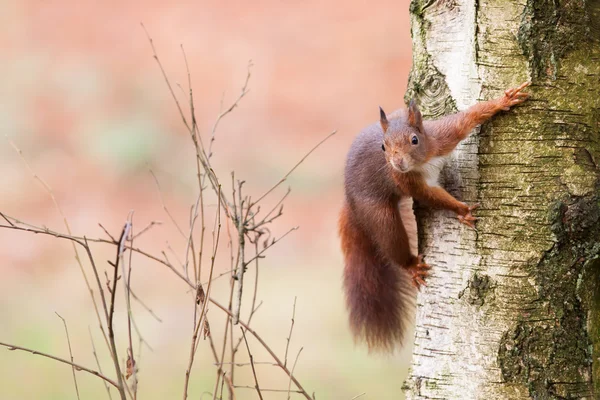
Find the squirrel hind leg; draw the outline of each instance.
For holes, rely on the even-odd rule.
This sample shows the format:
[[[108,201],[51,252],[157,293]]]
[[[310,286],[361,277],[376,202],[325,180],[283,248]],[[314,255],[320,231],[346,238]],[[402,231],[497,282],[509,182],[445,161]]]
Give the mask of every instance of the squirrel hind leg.
[[[367,343],[369,351],[382,352],[391,352],[397,347],[403,344],[404,335],[409,323],[408,319],[412,314],[415,293],[410,278],[403,269],[381,258],[375,248],[370,239],[351,219],[346,205],[341,213],[339,228],[345,260],[344,277],[344,287],[346,295],[346,302],[349,313],[350,328],[356,340],[363,340]]]

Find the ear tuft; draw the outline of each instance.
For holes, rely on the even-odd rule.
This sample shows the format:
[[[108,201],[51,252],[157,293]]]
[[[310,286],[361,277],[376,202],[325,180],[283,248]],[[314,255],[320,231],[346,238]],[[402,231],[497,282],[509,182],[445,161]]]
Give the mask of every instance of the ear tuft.
[[[386,133],[389,124],[385,113],[384,110],[380,107],[379,106],[380,114],[380,123],[384,133]]]
[[[414,127],[419,129],[421,127],[422,123],[422,118],[421,113],[417,106],[415,99],[411,99],[408,110],[408,122],[410,126]]]

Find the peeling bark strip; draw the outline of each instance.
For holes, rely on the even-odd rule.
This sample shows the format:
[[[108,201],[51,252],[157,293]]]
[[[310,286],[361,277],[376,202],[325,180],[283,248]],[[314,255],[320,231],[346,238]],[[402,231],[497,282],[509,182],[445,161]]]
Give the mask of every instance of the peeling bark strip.
[[[478,100],[489,99],[520,82],[532,79],[531,100],[509,114],[499,116],[458,147],[444,171],[445,186],[462,201],[481,204],[476,232],[461,226],[448,212],[418,210],[421,250],[433,267],[429,285],[419,295],[412,371],[404,386],[408,399],[600,399],[600,0],[413,0],[411,6],[413,61],[407,98],[415,97],[425,116],[433,118],[467,108]]]

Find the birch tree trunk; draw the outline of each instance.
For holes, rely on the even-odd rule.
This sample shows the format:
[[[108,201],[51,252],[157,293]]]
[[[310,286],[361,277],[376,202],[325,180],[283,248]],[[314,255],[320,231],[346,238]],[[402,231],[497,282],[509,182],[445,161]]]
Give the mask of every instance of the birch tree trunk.
[[[418,210],[420,251],[433,269],[427,287],[419,293],[412,369],[404,387],[408,399],[600,399],[600,96],[600,0],[412,0],[413,65],[407,98],[415,97],[426,117],[432,118],[462,110],[480,100],[501,96],[504,90],[531,79],[531,98],[525,104],[498,116],[460,145],[443,171],[444,186],[458,198],[469,203],[479,203],[477,231],[463,227],[450,212]]]

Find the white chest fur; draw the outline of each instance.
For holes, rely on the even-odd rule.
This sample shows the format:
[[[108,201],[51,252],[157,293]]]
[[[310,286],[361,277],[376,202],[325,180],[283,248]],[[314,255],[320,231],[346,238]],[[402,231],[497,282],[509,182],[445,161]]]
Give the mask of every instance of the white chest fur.
[[[430,186],[439,186],[439,176],[442,169],[446,160],[446,157],[434,157],[425,164],[416,169],[421,172],[426,182]]]

